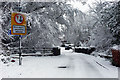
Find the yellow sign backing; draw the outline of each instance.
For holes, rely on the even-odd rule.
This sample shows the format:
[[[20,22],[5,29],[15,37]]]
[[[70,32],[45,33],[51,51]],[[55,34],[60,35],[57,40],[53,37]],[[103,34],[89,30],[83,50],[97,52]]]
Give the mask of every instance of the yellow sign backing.
[[[26,35],[27,33],[26,20],[26,16],[24,14],[18,13],[12,13],[11,16],[11,34],[14,35]]]

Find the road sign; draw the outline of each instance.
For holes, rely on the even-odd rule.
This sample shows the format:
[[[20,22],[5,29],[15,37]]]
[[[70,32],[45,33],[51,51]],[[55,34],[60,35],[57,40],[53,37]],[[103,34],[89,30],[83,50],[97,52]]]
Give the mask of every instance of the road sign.
[[[12,13],[11,18],[11,34],[14,35],[26,35],[27,31],[26,24],[26,18],[24,14],[18,13]]]

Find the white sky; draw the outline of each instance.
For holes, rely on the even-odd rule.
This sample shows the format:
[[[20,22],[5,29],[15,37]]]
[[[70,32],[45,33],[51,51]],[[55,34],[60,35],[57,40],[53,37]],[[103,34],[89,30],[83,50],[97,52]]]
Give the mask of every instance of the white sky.
[[[83,12],[87,12],[89,10],[89,6],[87,5],[93,6],[91,5],[97,1],[101,1],[99,0],[77,0],[75,1],[70,1],[67,3],[73,5],[73,7],[78,9],[82,11]],[[120,1],[118,0],[100,0],[103,1]],[[79,1],[86,2],[86,4],[84,5]]]

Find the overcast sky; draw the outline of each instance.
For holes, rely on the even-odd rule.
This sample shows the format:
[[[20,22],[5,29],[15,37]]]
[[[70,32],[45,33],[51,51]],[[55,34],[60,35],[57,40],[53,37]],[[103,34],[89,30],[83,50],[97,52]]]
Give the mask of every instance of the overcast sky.
[[[76,8],[82,11],[82,12],[87,12],[89,10],[89,6],[88,5],[93,6],[92,4],[95,3],[96,1],[100,1],[100,0],[76,0],[76,1],[72,1],[72,0],[67,3],[72,5],[74,8]],[[119,0],[101,0],[103,2],[103,1],[119,1]],[[81,3],[81,2],[83,2]],[[86,3],[85,2],[86,2]],[[83,4],[82,4],[83,3]],[[85,3],[85,4],[84,4]]]

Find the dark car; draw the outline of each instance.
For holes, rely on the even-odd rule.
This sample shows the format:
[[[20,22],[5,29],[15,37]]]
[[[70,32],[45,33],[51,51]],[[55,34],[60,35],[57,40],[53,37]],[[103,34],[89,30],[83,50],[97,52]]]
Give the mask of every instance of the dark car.
[[[65,50],[68,50],[73,48],[69,46],[65,46]]]

